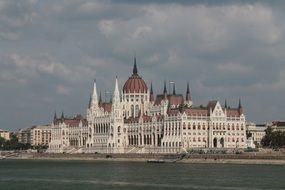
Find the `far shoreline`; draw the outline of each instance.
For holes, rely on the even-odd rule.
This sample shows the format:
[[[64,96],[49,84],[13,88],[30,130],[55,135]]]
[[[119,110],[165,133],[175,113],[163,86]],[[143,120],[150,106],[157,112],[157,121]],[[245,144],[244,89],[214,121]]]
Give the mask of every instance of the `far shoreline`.
[[[127,155],[121,154],[115,155],[117,154],[110,154],[108,158],[106,154],[96,154],[98,155],[90,154],[63,154],[57,153],[59,154],[33,153],[27,153],[23,154],[18,154],[17,156],[5,157],[5,159],[10,160],[43,160],[66,161],[92,161],[97,162],[101,161],[120,162],[146,162],[150,159],[156,159],[165,160],[166,163],[199,164],[229,164],[252,165],[285,165],[284,155],[278,156],[265,156],[261,157],[257,156],[244,157],[240,155],[236,156],[237,155],[190,155],[190,157],[180,160],[176,160],[174,157],[179,155],[142,155],[137,154]],[[172,158],[168,157],[171,156]]]

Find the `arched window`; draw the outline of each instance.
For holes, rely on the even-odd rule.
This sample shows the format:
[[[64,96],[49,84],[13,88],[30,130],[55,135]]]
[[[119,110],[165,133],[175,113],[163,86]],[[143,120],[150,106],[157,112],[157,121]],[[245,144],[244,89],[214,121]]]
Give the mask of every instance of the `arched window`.
[[[118,126],[118,133],[120,133],[121,128],[122,127]]]
[[[135,116],[138,117],[139,113],[139,105],[136,105],[135,108]]]
[[[131,105],[131,116],[134,117],[134,107],[135,106]]]

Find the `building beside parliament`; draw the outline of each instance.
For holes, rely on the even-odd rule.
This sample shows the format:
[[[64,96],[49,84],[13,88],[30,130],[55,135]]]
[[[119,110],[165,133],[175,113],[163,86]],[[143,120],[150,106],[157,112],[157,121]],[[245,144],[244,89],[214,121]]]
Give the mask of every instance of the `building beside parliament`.
[[[103,102],[100,96],[98,97],[96,85],[96,81],[94,81],[94,86],[87,110],[87,120],[80,119],[81,122],[71,122],[75,132],[67,131],[67,128],[71,128],[62,117],[60,121],[56,117],[52,125],[52,140],[50,145],[49,152],[83,152],[92,153],[96,152],[105,153],[172,153],[181,152],[191,148],[246,148],[246,134],[245,117],[240,99],[237,108],[229,108],[225,101],[225,105],[221,105],[219,101],[209,101],[206,106],[195,107],[193,104],[188,83],[185,89],[185,96],[176,93],[174,84],[172,93],[166,86],[166,81],[164,84],[162,93],[154,96],[152,83],[149,88],[143,79],[139,74],[135,58],[132,74],[124,84],[123,89],[119,89],[119,82],[117,77],[115,80],[115,88],[111,102]],[[83,141],[70,141],[75,138],[85,140]]]

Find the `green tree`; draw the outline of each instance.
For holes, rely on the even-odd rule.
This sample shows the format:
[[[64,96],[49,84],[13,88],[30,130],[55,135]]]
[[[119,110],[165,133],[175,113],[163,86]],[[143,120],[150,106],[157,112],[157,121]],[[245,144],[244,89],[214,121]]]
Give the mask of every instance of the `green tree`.
[[[272,129],[273,128],[269,127],[265,130],[265,135],[262,140],[261,142],[262,146],[266,147],[270,147],[272,136]]]
[[[3,147],[6,141],[3,137],[0,137],[0,149],[3,149]]]
[[[266,133],[261,142],[262,146],[267,147],[273,148],[276,149],[285,147],[285,132],[279,131],[273,131],[272,128],[268,127],[265,132],[267,132]]]

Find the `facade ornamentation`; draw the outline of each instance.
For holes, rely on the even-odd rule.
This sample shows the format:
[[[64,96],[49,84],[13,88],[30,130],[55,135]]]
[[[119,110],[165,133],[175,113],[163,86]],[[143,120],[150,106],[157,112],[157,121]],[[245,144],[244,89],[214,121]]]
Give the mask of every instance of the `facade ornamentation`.
[[[94,80],[94,87],[87,111],[88,131],[88,136],[86,144],[86,152],[115,153],[174,153],[193,148],[246,148],[246,134],[245,117],[240,100],[237,108],[228,108],[226,101],[223,107],[219,101],[209,101],[207,106],[193,107],[189,85],[187,82],[186,95],[176,94],[174,83],[172,94],[167,92],[166,83],[164,81],[164,89],[162,94],[154,96],[152,83],[149,90],[145,82],[138,73],[137,65],[135,58],[134,63],[133,73],[125,83],[121,94],[120,92],[117,77],[115,83],[115,87],[112,102],[102,102],[101,97],[98,102],[96,83]]]

